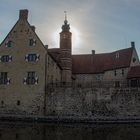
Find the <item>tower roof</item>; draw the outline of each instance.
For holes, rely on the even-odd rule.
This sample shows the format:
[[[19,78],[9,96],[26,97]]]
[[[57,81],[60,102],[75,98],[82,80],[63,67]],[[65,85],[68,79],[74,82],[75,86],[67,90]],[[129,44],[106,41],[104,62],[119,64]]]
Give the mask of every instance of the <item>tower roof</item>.
[[[70,25],[68,23],[67,17],[67,13],[68,12],[64,11],[65,15],[64,25],[62,25],[62,31],[69,31],[70,29]]]

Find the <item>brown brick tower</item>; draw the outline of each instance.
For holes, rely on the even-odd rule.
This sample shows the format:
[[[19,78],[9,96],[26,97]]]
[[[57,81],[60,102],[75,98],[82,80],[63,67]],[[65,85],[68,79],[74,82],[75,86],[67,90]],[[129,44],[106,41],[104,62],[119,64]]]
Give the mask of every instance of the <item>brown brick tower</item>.
[[[61,53],[60,60],[62,68],[62,82],[65,83],[71,83],[72,69],[72,60],[71,55],[72,45],[71,41],[72,33],[68,30],[70,30],[70,25],[68,23],[66,15],[66,11],[65,14],[64,26],[63,24],[62,26],[62,32],[60,34],[60,45]]]

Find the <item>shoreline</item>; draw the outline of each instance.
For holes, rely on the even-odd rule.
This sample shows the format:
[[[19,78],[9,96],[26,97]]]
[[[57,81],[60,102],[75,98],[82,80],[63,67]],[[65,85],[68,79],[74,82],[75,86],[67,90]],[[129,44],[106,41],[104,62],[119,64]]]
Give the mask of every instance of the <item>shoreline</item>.
[[[89,118],[79,117],[81,118],[77,117],[78,118],[74,117],[66,117],[50,116],[45,116],[47,117],[41,116],[31,116],[9,115],[5,116],[7,115],[0,115],[0,121],[8,121],[12,122],[10,121],[17,122],[15,121],[19,122],[17,121],[24,122],[29,122],[46,123],[65,123],[70,124],[68,123],[75,124],[79,123],[84,124],[127,124],[136,123],[140,123],[140,118],[132,117],[134,118],[109,118],[111,119],[107,118]]]

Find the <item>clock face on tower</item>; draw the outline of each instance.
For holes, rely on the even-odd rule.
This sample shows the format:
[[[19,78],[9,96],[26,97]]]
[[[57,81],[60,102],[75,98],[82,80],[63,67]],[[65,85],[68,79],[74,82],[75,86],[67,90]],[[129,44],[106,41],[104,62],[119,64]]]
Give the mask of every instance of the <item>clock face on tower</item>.
[[[66,34],[63,34],[63,37],[64,39],[68,37],[67,36]]]

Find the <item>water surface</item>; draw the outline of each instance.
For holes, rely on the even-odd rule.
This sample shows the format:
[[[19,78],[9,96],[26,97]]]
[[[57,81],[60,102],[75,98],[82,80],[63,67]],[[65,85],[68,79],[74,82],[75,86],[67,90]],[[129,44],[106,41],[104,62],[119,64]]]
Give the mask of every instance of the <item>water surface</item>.
[[[113,124],[105,125],[96,125],[68,124],[53,124],[33,123],[23,123],[15,122],[17,123],[11,122],[0,122],[0,140],[140,140],[140,124],[134,124],[130,125],[126,124],[122,124],[116,125],[118,124],[112,125]]]

